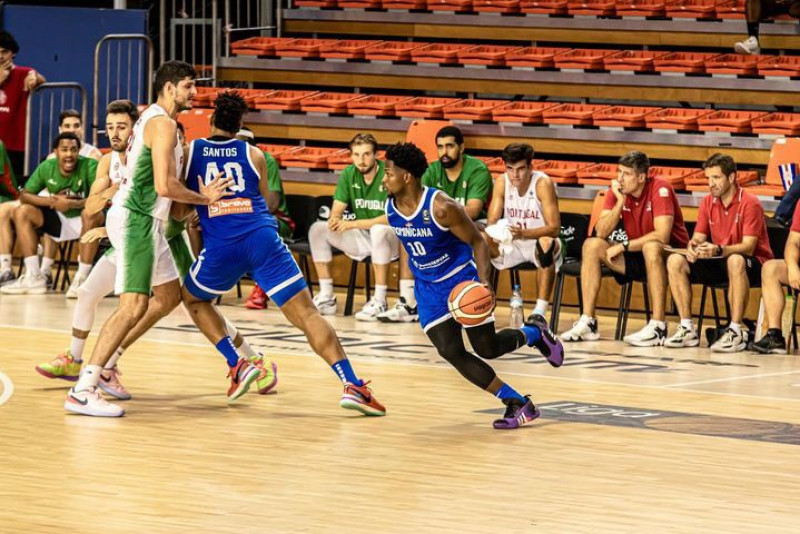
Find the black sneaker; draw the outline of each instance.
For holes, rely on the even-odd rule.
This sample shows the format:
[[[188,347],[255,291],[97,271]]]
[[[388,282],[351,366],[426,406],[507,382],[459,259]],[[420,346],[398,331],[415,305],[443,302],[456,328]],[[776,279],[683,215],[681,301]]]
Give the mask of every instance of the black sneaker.
[[[748,345],[748,349],[763,354],[787,354],[787,346],[786,341],[782,335],[781,331],[776,329],[770,329],[762,339],[756,342],[752,342]]]

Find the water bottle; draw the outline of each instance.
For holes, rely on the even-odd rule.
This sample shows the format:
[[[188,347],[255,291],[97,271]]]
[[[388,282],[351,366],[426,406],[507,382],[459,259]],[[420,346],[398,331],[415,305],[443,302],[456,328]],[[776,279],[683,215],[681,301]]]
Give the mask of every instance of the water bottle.
[[[519,328],[523,326],[524,321],[523,298],[519,285],[514,285],[510,300],[510,328]]]

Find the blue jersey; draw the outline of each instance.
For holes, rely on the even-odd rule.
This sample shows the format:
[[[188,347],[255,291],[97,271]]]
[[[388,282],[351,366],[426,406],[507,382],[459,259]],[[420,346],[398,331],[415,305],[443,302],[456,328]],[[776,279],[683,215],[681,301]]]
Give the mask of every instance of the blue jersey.
[[[234,139],[197,139],[190,144],[187,177],[187,186],[191,189],[199,192],[199,180],[203,179],[206,184],[212,180],[221,172],[234,181],[229,190],[233,195],[222,198],[210,206],[196,206],[205,242],[228,241],[240,238],[260,228],[267,227],[278,229],[277,222],[267,208],[266,201],[259,189],[260,176],[250,157],[249,145],[245,142]]]
[[[398,212],[394,205],[394,199],[390,198],[386,204],[386,212],[389,224],[409,254],[409,264],[415,279],[430,283],[443,281],[473,263],[473,252],[471,247],[456,237],[446,228],[438,224],[435,219],[433,206],[435,197],[442,192],[425,186],[420,204],[412,215],[407,217]]]

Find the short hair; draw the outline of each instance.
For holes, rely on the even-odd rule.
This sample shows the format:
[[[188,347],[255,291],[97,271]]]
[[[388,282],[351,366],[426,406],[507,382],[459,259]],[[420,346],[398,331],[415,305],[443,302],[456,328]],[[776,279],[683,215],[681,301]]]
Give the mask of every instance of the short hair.
[[[624,155],[618,160],[618,164],[623,166],[632,168],[636,174],[648,174],[650,163],[648,156],[640,151],[631,151]]]
[[[352,147],[362,144],[368,144],[372,145],[373,151],[377,153],[378,149],[378,143],[375,137],[370,133],[358,133],[351,139],[348,146],[352,151]]]
[[[212,120],[213,126],[219,129],[234,134],[240,130],[243,116],[248,111],[248,107],[243,97],[236,91],[225,91],[219,93],[215,101],[215,107]]]
[[[412,174],[416,179],[420,179],[428,168],[427,159],[423,151],[412,143],[398,143],[389,147],[386,152],[385,159],[392,162],[397,166]]]
[[[734,159],[729,155],[718,153],[716,153],[711,156],[703,163],[702,168],[704,170],[713,167],[719,166],[721,170],[726,177],[736,173],[737,169]]]
[[[164,63],[158,68],[155,74],[154,83],[154,92],[159,95],[163,90],[168,81],[176,85],[185,78],[195,79],[197,74],[194,68],[186,62],[172,60]]]
[[[59,126],[63,125],[64,120],[68,118],[77,118],[83,125],[83,119],[81,113],[74,109],[68,109],[61,112],[59,116]]]
[[[71,132],[62,132],[54,138],[52,148],[55,152],[59,145],[62,140],[72,140],[76,142],[79,150],[82,144],[82,143],[79,137],[75,133]]]
[[[10,50],[13,54],[17,54],[19,51],[19,46],[12,34],[4,30],[0,30],[0,48]]]
[[[532,162],[534,155],[534,149],[530,144],[524,143],[511,143],[504,148],[501,154],[501,157],[506,164],[511,164],[523,161],[529,164]]]
[[[124,99],[114,100],[107,105],[106,114],[127,114],[133,124],[139,119],[139,112],[137,106],[132,101]]]
[[[453,137],[458,145],[462,145],[464,141],[463,135],[460,129],[454,126],[445,126],[438,131],[435,137],[436,142],[441,138],[449,137]]]

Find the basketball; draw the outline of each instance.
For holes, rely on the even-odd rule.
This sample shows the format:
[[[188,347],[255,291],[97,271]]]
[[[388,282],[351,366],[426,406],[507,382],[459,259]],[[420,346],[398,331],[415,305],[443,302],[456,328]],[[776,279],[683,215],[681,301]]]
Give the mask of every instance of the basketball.
[[[475,281],[465,281],[458,284],[451,292],[448,299],[448,305],[450,313],[456,321],[465,326],[473,326],[482,323],[485,319],[491,315],[495,306],[494,295],[492,291],[479,282]]]

